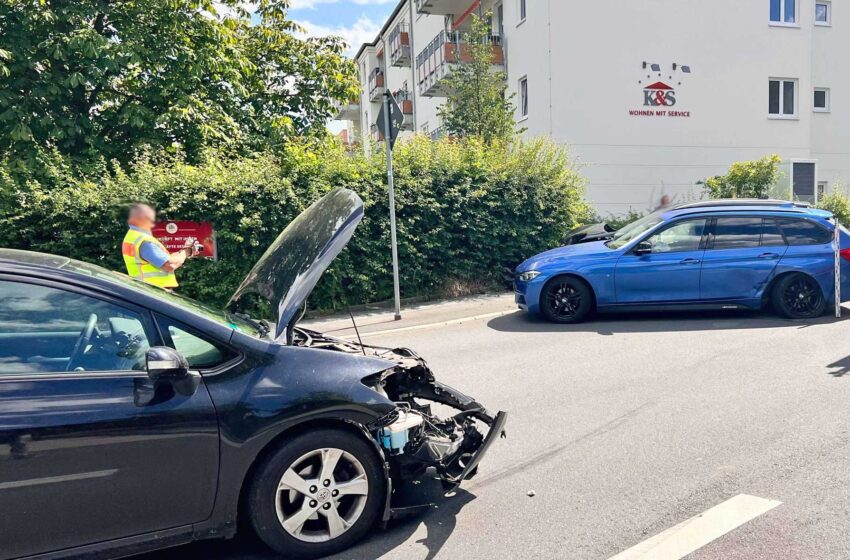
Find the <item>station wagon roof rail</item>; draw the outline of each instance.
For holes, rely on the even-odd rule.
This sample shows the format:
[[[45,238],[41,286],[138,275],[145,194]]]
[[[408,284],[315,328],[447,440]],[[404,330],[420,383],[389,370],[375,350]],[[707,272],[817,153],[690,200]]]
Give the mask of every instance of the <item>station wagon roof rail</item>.
[[[680,209],[710,207],[743,206],[764,206],[790,208],[810,208],[810,204],[805,202],[796,202],[780,200],[766,199],[720,199],[716,200],[702,201],[678,205],[672,209]]]

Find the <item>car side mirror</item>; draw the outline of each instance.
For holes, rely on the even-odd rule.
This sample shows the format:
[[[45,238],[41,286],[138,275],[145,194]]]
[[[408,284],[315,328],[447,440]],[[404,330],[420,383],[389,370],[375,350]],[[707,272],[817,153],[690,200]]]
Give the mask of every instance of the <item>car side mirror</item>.
[[[146,365],[148,376],[155,385],[170,384],[176,392],[184,396],[191,396],[197,390],[200,380],[199,376],[189,371],[189,365],[186,359],[177,351],[168,347],[151,347],[146,354]]]
[[[633,251],[634,255],[644,255],[652,253],[652,246],[650,242],[646,241],[642,241],[637,245]]]

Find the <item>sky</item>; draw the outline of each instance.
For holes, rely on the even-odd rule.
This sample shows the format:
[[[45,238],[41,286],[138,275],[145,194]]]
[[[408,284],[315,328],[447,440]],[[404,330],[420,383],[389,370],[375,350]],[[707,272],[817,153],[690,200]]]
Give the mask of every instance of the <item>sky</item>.
[[[374,40],[384,22],[397,4],[398,0],[290,0],[289,18],[303,26],[308,34],[314,36],[337,35],[343,37],[349,47],[347,54],[352,57],[362,44]]]

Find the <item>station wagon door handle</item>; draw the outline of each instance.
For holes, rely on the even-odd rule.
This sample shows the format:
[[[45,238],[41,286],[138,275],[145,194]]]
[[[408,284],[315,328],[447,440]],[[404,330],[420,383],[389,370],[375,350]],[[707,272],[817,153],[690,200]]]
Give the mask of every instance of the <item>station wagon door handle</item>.
[[[770,260],[778,258],[780,256],[776,253],[763,253],[757,258]]]
[[[693,258],[687,258],[680,261],[680,264],[687,264],[685,265],[694,264],[699,264],[701,261],[699,259]]]

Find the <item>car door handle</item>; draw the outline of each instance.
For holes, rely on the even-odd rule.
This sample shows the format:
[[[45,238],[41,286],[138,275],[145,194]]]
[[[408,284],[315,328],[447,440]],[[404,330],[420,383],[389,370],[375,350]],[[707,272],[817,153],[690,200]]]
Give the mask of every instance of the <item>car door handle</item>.
[[[699,259],[691,258],[687,258],[680,261],[680,264],[699,264],[701,261]]]
[[[758,256],[759,259],[766,259],[770,260],[775,259],[779,257],[779,255],[775,253],[764,253]]]

